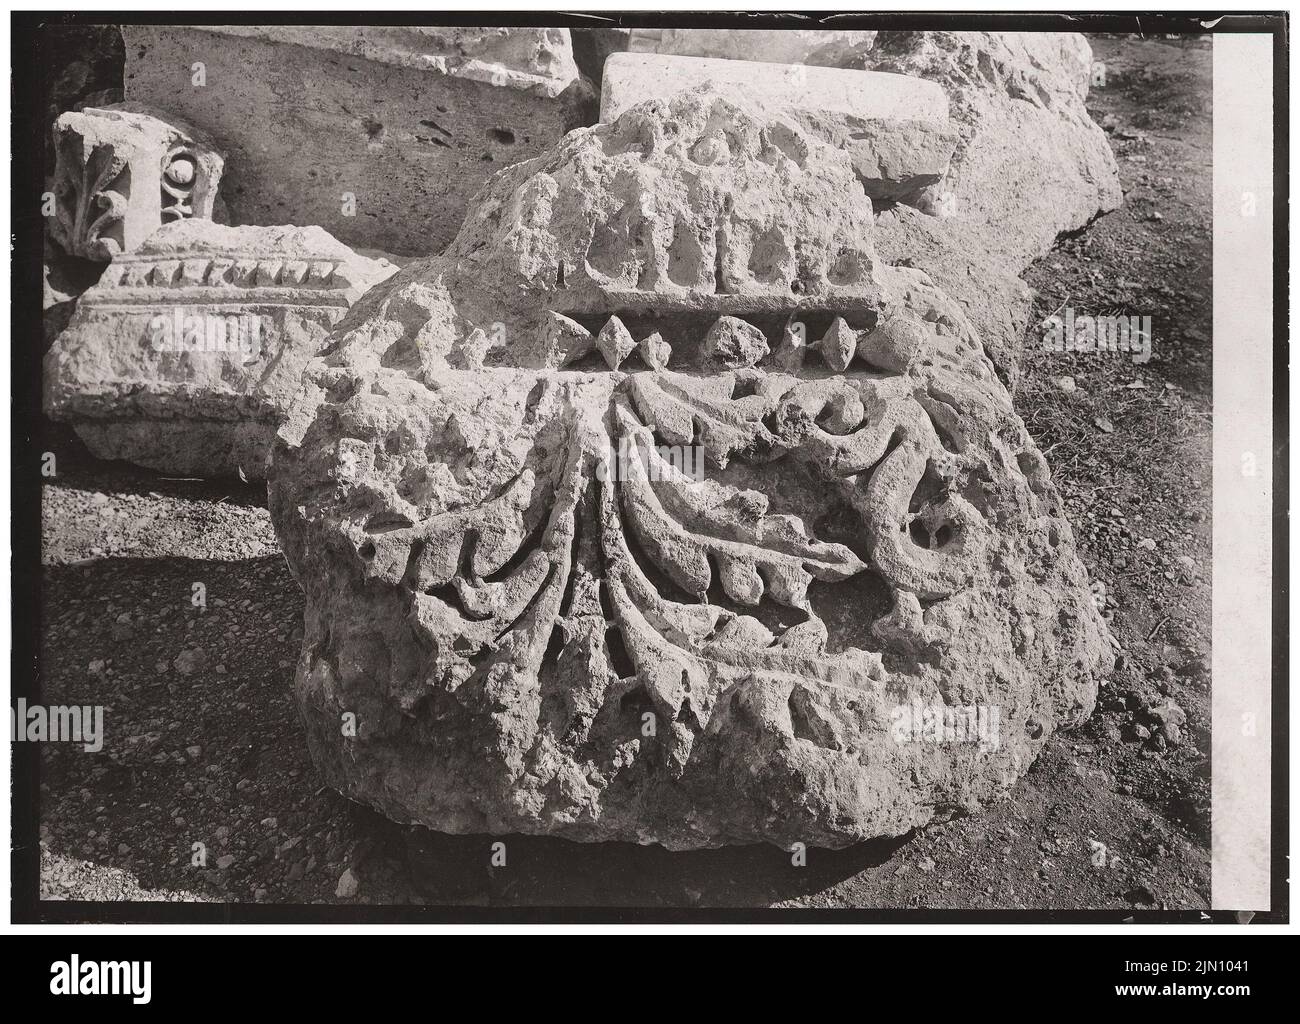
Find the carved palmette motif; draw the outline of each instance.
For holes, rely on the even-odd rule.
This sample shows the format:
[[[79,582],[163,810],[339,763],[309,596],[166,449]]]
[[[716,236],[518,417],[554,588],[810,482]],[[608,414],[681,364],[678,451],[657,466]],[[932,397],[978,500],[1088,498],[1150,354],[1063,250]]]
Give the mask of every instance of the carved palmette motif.
[[[123,228],[122,221],[126,213],[131,184],[127,158],[108,144],[92,146],[88,154],[80,150],[83,141],[65,132],[59,139],[57,151],[60,169],[57,173],[55,234],[64,240],[68,251],[82,255],[105,253],[107,259],[122,247]]]
[[[574,704],[589,711],[566,718],[564,730],[579,743],[604,707],[637,694],[662,725],[656,754],[669,774],[683,773],[722,696],[757,678],[790,679],[880,698],[889,676],[878,651],[850,645],[828,650],[829,630],[809,599],[814,586],[832,603],[837,584],[865,574],[881,580],[895,608],[917,608],[916,622],[898,620],[893,631],[925,644],[919,609],[959,593],[984,569],[986,521],[957,490],[965,477],[960,447],[958,396],[902,371],[806,379],[761,365],[713,374],[702,344],[703,369],[680,372],[640,365],[630,373],[602,373],[605,356],[584,346],[597,374],[572,375],[580,390],[556,401],[555,448],[508,477],[486,500],[414,522],[355,521],[343,525],[364,580],[400,589],[433,657],[438,684],[501,706],[498,727],[515,730],[517,746],[533,743],[542,720],[522,710],[556,660],[580,658],[586,666]],[[850,544],[823,541],[798,515],[773,512],[768,494],[713,478],[728,467],[798,464],[862,524]],[[448,375],[441,387],[454,394],[461,383],[482,387],[484,373]],[[565,394],[569,372],[543,376],[536,387]],[[933,326],[917,320],[913,328],[924,337],[935,338]],[[502,392],[516,385],[513,371],[503,371]],[[596,593],[581,610],[583,593]]]
[[[202,133],[174,119],[132,103],[62,114],[55,122],[56,161],[54,190],[56,203],[50,230],[68,252],[88,259],[106,261],[120,253],[132,251],[162,225],[186,218],[212,219],[224,160]]]

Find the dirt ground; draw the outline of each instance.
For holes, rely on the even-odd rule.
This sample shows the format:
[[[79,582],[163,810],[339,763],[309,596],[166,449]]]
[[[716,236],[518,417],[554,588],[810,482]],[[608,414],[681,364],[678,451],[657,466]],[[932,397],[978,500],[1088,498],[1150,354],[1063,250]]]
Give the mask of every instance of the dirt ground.
[[[1069,238],[1027,272],[1042,318],[1067,304],[1080,314],[1128,313],[1153,317],[1153,359],[1139,366],[1126,355],[1043,352],[1040,329],[1031,329],[1015,402],[1052,466],[1084,558],[1124,655],[1091,720],[1074,734],[1057,736],[1008,798],[985,813],[839,852],[811,850],[803,868],[775,847],[690,852],[512,836],[451,837],[394,824],[318,785],[289,690],[301,632],[302,597],[276,547],[262,489],[242,483],[168,479],[126,466],[94,462],[65,434],[57,447],[59,472],[44,493],[43,702],[105,705],[106,745],[94,754],[62,744],[45,744],[40,775],[43,899],[197,899],[226,902],[608,907],[739,907],[1195,910],[1209,905],[1209,731],[1211,323],[1211,49],[1208,40],[1093,39],[1107,81],[1089,99],[1094,118],[1109,130],[1126,193],[1125,206]],[[1159,730],[1149,708],[1173,701],[1187,713],[1182,730]],[[491,843],[506,842],[506,866],[490,866]],[[196,582],[205,587],[206,610],[192,602]]]

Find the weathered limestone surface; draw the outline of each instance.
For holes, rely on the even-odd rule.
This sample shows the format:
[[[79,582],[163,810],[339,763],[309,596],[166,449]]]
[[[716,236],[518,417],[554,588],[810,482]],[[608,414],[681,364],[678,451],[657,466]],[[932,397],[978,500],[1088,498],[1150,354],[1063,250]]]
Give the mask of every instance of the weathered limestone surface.
[[[1033,296],[1019,274],[1023,267],[991,251],[990,231],[952,219],[927,214],[902,204],[880,214],[873,239],[879,256],[889,262],[902,263],[924,271],[962,306],[999,373],[1014,387]]]
[[[251,479],[263,475],[271,438],[305,367],[351,304],[372,285],[398,269],[388,261],[359,256],[318,227],[227,227],[196,220],[183,220],[161,228],[133,252],[116,256],[96,283],[80,297],[69,324],[47,352],[44,367],[45,407],[51,417],[70,421],[95,455],[108,459],[126,459],[160,471],[207,476],[243,473]]]
[[[758,841],[838,847],[979,807],[1004,794],[1054,732],[1088,716],[1111,653],[1044,458],[1027,435],[967,316],[926,274],[879,258],[872,211],[847,154],[783,118],[702,90],[644,103],[498,175],[480,195],[447,254],[411,264],[361,298],[310,366],[277,441],[269,492],[276,531],[307,598],[305,638],[294,684],[315,762],[330,784],[394,817],[451,832],[528,832],[689,848]],[[925,711],[984,721],[984,737],[924,729]]]
[[[784,33],[713,30],[633,30],[627,45],[633,50],[756,61],[777,60],[890,72],[926,79],[942,87],[948,99],[951,119],[946,137],[926,133],[916,124],[903,124],[900,144],[893,144],[888,120],[850,127],[846,137],[854,141],[857,176],[879,207],[891,207],[877,223],[876,246],[888,260],[910,260],[962,303],[1000,372],[1014,381],[1030,302],[1028,290],[1015,278],[1034,259],[1047,251],[1061,232],[1076,229],[1123,202],[1116,165],[1103,131],[1090,120],[1085,107],[1092,57],[1087,41],[1078,33],[957,32],[799,33],[806,41],[783,40]],[[846,136],[833,117],[816,122],[803,117],[804,128],[843,146]],[[664,86],[651,82],[640,95],[624,88],[622,103],[633,103],[658,95]],[[912,170],[934,172],[943,167],[943,181],[917,189],[927,179],[915,178],[900,188]],[[754,76],[743,88],[763,93],[775,76]],[[781,48],[744,44],[751,34],[756,41],[772,35]],[[797,107],[814,108],[815,94],[809,90]],[[910,207],[926,209],[943,223],[919,216]]]
[[[884,71],[933,81],[945,90],[960,138],[947,184],[956,198],[955,217],[992,237],[991,250],[1020,269],[1047,250],[1060,232],[1074,229],[1122,202],[1116,165],[1103,131],[1089,119],[1085,106],[1093,55],[1085,38],[1079,33],[890,31],[874,32],[677,29],[635,29],[628,36],[629,51]],[[766,70],[738,80],[760,95],[791,74]],[[616,111],[654,95],[651,91],[626,89],[614,107],[603,97],[602,110]],[[810,72],[810,96],[821,88]],[[609,64],[627,57],[614,55]]]
[[[618,53],[607,59],[601,98],[601,121],[613,121],[625,110],[657,93],[662,99],[707,83],[725,97],[740,96],[781,109],[814,109],[872,119],[915,120],[945,125],[948,120],[948,101],[941,87],[915,76],[874,72],[859,72],[802,65],[639,53]]]
[[[162,225],[187,218],[212,219],[224,160],[205,134],[181,120],[139,104],[123,103],[59,115],[53,126],[56,157],[54,188],[57,206],[49,227],[53,236],[70,255],[106,262],[119,253],[133,250]]]
[[[561,95],[578,77],[567,30],[490,27],[368,26],[220,25],[206,27],[212,32],[328,50],[381,63],[388,63],[496,85],[504,84],[550,98]]]
[[[233,224],[316,223],[349,245],[418,256],[440,251],[458,230],[470,197],[496,169],[541,153],[570,129],[595,119],[594,95],[573,64],[567,29],[438,29],[411,27],[241,26],[126,26],[126,97],[171,109],[217,137],[228,158],[223,192]],[[194,63],[201,63],[204,85],[194,85]]]
[[[652,97],[665,97],[706,84],[733,102],[762,105],[774,113],[789,118],[813,135],[849,152],[859,181],[874,203],[918,203],[945,175],[958,138],[949,125],[947,98],[940,86],[919,78],[895,74],[669,55],[618,53],[607,59],[602,84],[601,120],[611,121],[627,108]]]
[[[945,213],[938,225],[901,206],[881,216],[877,236],[878,250],[889,260],[911,255],[913,263],[963,303],[1000,372],[1014,384],[1031,298],[1028,289],[1014,279],[1035,259],[1049,250],[1060,233],[1078,228],[1123,202],[1116,163],[1103,131],[1090,118],[1085,107],[1092,53],[1084,37],[1075,33],[971,33],[880,33],[868,63],[872,68],[925,77],[944,85],[960,141],[942,186]]]
[[[632,51],[789,64],[801,64],[839,68],[862,67],[878,35],[876,31],[796,30],[638,29],[630,30],[627,48]]]
[[[1123,202],[1117,166],[1103,130],[1090,119],[1085,106],[1092,55],[1087,43],[1078,33],[954,32],[880,33],[867,63],[874,69],[922,77],[942,84],[949,98],[951,115],[961,137],[946,183],[955,200],[953,218],[981,235],[990,251],[1017,272],[1050,248],[1060,232],[1077,228]]]

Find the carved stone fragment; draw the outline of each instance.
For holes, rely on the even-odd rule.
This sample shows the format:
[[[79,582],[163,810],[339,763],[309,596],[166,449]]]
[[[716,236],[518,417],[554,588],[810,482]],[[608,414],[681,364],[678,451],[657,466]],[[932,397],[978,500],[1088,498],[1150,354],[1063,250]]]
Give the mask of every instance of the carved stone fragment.
[[[46,411],[54,418],[70,421],[94,454],[181,475],[262,477],[274,430],[299,382],[300,372],[325,342],[331,328],[369,287],[398,269],[386,260],[361,257],[318,228],[227,227],[187,218],[161,228],[133,252],[117,255],[94,286],[82,295],[69,324],[47,352],[44,369]]]
[[[120,253],[132,251],[162,225],[190,218],[211,220],[224,160],[208,136],[180,120],[138,104],[127,103],[61,114],[54,123],[56,208],[49,230],[69,254],[104,262]]]
[[[753,367],[770,353],[766,338],[762,331],[748,322],[734,316],[723,316],[718,319],[705,335],[702,347],[702,362],[705,367],[715,371],[735,370]]]
[[[992,254],[1018,271],[1049,249],[1061,232],[1077,228],[1123,202],[1118,169],[1104,132],[1091,118],[1085,106],[1092,51],[1079,33],[1021,32],[881,32],[867,64],[876,70],[920,77],[943,84],[960,144],[944,186],[952,198],[947,218],[970,229]]]
[[[664,76],[640,74],[646,60],[669,60],[672,54],[689,59],[671,78],[679,84],[685,68],[713,63],[688,58],[715,58],[885,72],[934,84],[947,98],[947,113],[942,126],[900,108],[883,117],[868,95],[850,109],[828,108],[826,94],[813,86],[818,68],[764,68],[719,75],[715,81],[729,83],[739,103],[757,96],[786,111],[806,132],[850,151],[860,184],[883,214],[875,233],[877,251],[890,262],[904,261],[926,272],[966,309],[1000,372],[1014,382],[1030,306],[1030,292],[1016,276],[1034,259],[1049,249],[1061,232],[1076,230],[1123,201],[1117,166],[1103,131],[1091,119],[1086,108],[1093,53],[1080,33],[903,31],[868,33],[648,29],[633,31],[626,48],[647,53],[616,54],[607,60],[602,106],[606,115],[662,93]]]
[[[305,638],[294,685],[315,763],[330,784],[396,818],[451,832],[524,832],[691,848],[760,841],[839,847],[978,808],[1006,793],[1054,732],[1085,720],[1113,658],[1049,473],[960,307],[922,272],[882,261],[873,250],[874,216],[847,154],[782,117],[703,89],[641,104],[492,179],[445,255],[414,263],[377,287],[335,328],[328,350],[309,366],[277,440],[268,493],[277,534],[306,596]],[[556,338],[595,335],[621,359],[555,360]],[[339,730],[346,713],[355,715],[355,736]]]
[[[1092,54],[1086,39],[1079,33],[1021,32],[881,32],[866,64],[873,69],[922,77],[943,84],[960,142],[929,216],[902,204],[880,219],[876,248],[889,261],[910,258],[967,309],[999,371],[1014,383],[1031,302],[1029,290],[1017,277],[1031,261],[1049,250],[1061,233],[1077,229],[1123,202],[1118,169],[1104,131],[1093,122],[1085,105]]]
[[[637,344],[626,327],[618,317],[612,315],[601,330],[596,340],[596,346],[611,370],[617,370],[622,362],[636,350]]]
[[[126,98],[167,106],[220,139],[228,157],[226,196],[233,224],[317,224],[347,244],[406,256],[439,252],[458,230],[470,198],[500,168],[539,155],[569,130],[595,120],[593,89],[577,74],[566,29],[389,26],[240,26],[126,25]]]
[[[601,119],[611,120],[628,107],[666,91],[686,91],[706,82],[732,101],[761,104],[800,125],[805,132],[848,151],[863,188],[875,202],[919,204],[927,189],[943,180],[958,139],[949,124],[947,99],[941,86],[918,77],[874,72],[784,64],[637,53],[619,53],[607,59],[602,84]]]

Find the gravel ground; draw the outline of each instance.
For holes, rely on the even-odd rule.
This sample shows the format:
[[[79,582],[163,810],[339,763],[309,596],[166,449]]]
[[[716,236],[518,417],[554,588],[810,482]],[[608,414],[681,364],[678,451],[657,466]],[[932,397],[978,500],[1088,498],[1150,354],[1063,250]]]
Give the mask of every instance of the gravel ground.
[[[389,822],[316,783],[289,690],[301,629],[302,599],[277,548],[261,489],[244,483],[167,479],[125,465],[94,462],[66,434],[58,446],[59,472],[44,493],[43,701],[104,705],[106,740],[97,754],[57,743],[43,747],[41,783],[42,895],[51,899],[530,906],[759,907],[1195,910],[1209,903],[1210,341],[1210,52],[1209,43],[1094,39],[1108,79],[1089,101],[1095,118],[1110,130],[1127,195],[1126,206],[1066,240],[1027,274],[1043,317],[1067,302],[1080,313],[1129,312],[1153,316],[1155,358],[1140,367],[1124,356],[1045,353],[1032,330],[1015,401],[1050,462],[1123,656],[1093,718],[1077,733],[1056,737],[1009,798],[981,815],[837,852],[812,850],[804,868],[773,847],[690,852],[512,836],[449,837]],[[506,841],[506,867],[490,866],[491,843]],[[206,607],[195,607],[194,584],[203,584]]]

